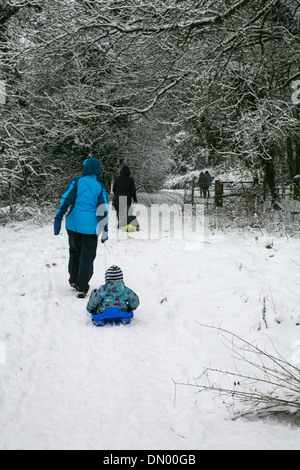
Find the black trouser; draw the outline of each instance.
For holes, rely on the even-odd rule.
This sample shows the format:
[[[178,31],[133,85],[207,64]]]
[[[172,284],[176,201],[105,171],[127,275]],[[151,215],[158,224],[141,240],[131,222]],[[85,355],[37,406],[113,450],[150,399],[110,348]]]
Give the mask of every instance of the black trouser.
[[[96,255],[98,240],[98,235],[90,235],[78,233],[68,230],[67,229],[69,240],[69,263],[68,268],[70,277],[69,280],[70,284],[75,284],[78,291],[87,293],[89,289],[89,282],[93,274],[93,265]]]
[[[205,185],[200,185],[200,196],[205,198],[206,196],[206,192],[208,191],[208,187]]]

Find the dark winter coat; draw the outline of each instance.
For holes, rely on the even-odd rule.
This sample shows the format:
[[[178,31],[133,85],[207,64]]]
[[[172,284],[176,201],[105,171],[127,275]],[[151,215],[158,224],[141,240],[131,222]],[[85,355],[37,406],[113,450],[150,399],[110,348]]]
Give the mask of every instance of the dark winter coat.
[[[208,188],[211,186],[212,182],[212,177],[208,171],[205,173],[205,174],[207,182]]]
[[[130,175],[130,171],[127,167],[123,167],[119,176],[115,180],[113,184],[113,191],[114,195],[113,200],[113,207],[119,212],[119,202],[120,202],[119,198],[122,196],[127,198],[127,203],[122,202],[122,206],[130,206],[133,202],[137,203],[136,190],[134,179]]]
[[[207,189],[208,187],[208,185],[206,177],[204,173],[202,171],[199,176],[198,183],[198,184],[201,189]]]

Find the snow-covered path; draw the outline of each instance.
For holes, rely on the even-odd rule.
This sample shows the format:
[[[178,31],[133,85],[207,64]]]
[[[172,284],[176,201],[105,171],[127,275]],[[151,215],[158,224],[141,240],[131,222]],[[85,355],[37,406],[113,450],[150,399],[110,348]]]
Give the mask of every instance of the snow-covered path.
[[[118,264],[123,270],[125,283],[139,294],[141,303],[130,325],[108,325],[99,329],[92,324],[85,310],[87,299],[77,299],[67,283],[68,246],[65,231],[57,238],[52,235],[52,226],[33,227],[26,223],[0,229],[0,250],[2,269],[0,292],[0,340],[5,346],[7,360],[0,362],[0,449],[7,449],[240,449],[300,449],[300,429],[283,423],[240,420],[232,421],[221,402],[188,386],[175,386],[174,382],[193,382],[206,364],[228,368],[233,366],[232,359],[214,330],[200,327],[199,323],[223,326],[253,341],[264,342],[270,336],[282,354],[289,359],[293,353],[292,342],[300,339],[300,319],[299,296],[300,274],[299,239],[261,237],[251,232],[247,235],[216,233],[207,235],[200,251],[186,251],[182,240],[142,240],[137,233],[126,240],[109,240],[107,252],[100,243],[91,288],[103,284],[105,265]],[[266,302],[268,329],[264,325],[261,313],[263,298]]]

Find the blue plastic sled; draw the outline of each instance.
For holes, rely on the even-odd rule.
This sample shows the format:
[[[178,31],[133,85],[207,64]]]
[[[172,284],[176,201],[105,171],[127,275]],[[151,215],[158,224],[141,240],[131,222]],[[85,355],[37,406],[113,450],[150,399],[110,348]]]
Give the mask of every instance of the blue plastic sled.
[[[120,307],[110,307],[112,308],[107,308],[103,313],[97,314],[90,314],[92,315],[92,319],[96,327],[97,326],[103,326],[108,322],[120,322],[123,324],[129,324],[133,316],[133,312],[132,311],[126,312],[127,311],[122,311]]]

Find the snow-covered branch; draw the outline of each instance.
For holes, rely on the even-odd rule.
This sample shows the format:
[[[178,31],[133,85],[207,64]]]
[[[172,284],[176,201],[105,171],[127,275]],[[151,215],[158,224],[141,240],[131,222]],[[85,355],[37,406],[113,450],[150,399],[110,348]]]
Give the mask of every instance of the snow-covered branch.
[[[276,351],[272,354],[237,335],[221,327],[204,325],[199,326],[216,330],[231,353],[235,361],[235,371],[223,370],[216,367],[207,366],[194,384],[181,384],[195,387],[199,392],[204,391],[219,395],[232,411],[234,417],[245,416],[268,417],[276,415],[292,415],[298,413],[300,409],[300,389],[299,368],[287,360]]]

